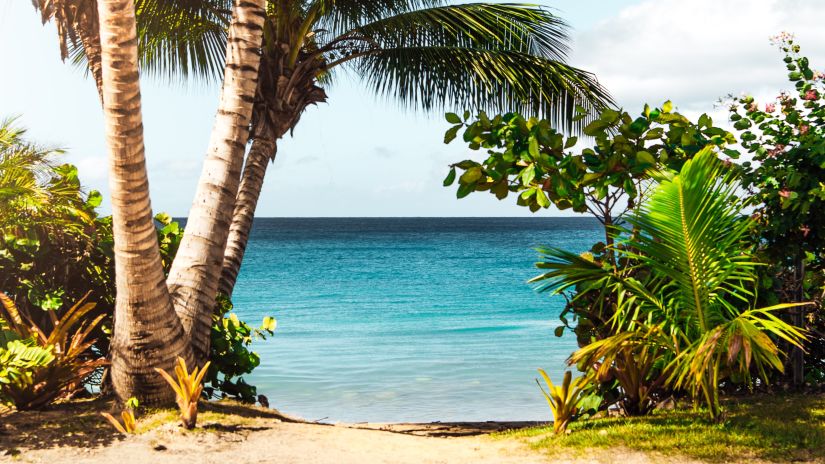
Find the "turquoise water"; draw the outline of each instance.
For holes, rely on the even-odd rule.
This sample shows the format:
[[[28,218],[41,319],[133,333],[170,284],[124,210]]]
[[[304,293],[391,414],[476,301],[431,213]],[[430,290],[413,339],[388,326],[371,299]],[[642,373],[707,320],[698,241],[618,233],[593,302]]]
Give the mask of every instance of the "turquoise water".
[[[547,420],[550,413],[535,382],[537,368],[543,367],[556,379],[560,378],[566,357],[576,345],[573,337],[556,338],[553,334],[564,299],[534,292],[525,281],[537,274],[535,246],[548,245],[581,252],[599,239],[598,223],[582,218],[400,218],[282,219],[256,219],[244,265],[233,299],[240,316],[256,321],[268,313],[278,318],[276,336],[254,345],[263,362],[249,379],[276,409],[309,419],[330,421]]]

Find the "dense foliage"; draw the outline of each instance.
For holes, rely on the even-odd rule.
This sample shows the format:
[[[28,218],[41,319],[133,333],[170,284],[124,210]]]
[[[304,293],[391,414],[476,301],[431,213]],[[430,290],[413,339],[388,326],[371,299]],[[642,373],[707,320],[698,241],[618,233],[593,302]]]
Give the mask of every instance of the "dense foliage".
[[[42,408],[56,399],[72,395],[83,388],[83,382],[91,373],[107,364],[106,359],[90,351],[96,340],[90,337],[105,315],[90,316],[95,305],[81,300],[66,311],[60,319],[54,317],[47,325],[37,325],[26,312],[21,312],[7,296],[0,292],[0,321],[3,331],[0,341],[0,349],[6,351],[10,368],[0,381],[0,401],[7,406],[13,406],[20,410]]]
[[[603,375],[614,366],[626,363],[622,357],[629,351],[634,354],[650,349],[657,353],[658,366],[649,371],[650,383],[662,376],[665,386],[673,390],[686,390],[696,399],[705,403],[712,417],[719,417],[718,385],[725,381],[749,384],[755,376],[767,382],[769,370],[783,370],[779,349],[774,340],[779,339],[799,345],[804,337],[800,331],[778,318],[777,313],[790,305],[754,308],[758,276],[749,236],[752,220],[743,214],[743,203],[736,195],[740,185],[733,169],[724,167],[711,149],[706,149],[686,163],[678,174],[663,177],[648,199],[626,219],[633,230],[626,230],[620,247],[615,248],[619,259],[628,259],[638,271],[629,276],[606,269],[599,264],[563,250],[548,249],[540,266],[551,270],[533,281],[545,281],[548,288],[559,289],[581,282],[605,285],[616,297],[615,312],[610,322],[615,333],[603,339],[594,341],[572,355],[571,361],[586,369],[597,365]]]
[[[110,337],[115,294],[111,217],[99,215],[97,210],[102,198],[97,191],[84,192],[74,165],[54,163],[61,151],[31,144],[24,139],[25,132],[9,120],[0,125],[0,208],[3,239],[0,243],[0,289],[10,297],[0,317],[5,336],[0,344],[5,388],[4,403],[15,403],[18,409],[39,407],[80,387],[83,381],[97,383],[103,381],[100,375],[88,376],[104,364]],[[259,356],[248,349],[252,340],[273,332],[275,319],[267,316],[258,330],[229,313],[232,304],[224,298],[219,298],[212,330],[212,364],[206,377],[211,386],[206,389],[210,396],[228,396],[251,402],[256,398],[255,387],[246,383],[241,376],[250,373],[259,363]],[[162,212],[155,219],[164,268],[168,271],[183,236],[183,226]],[[76,325],[83,338],[77,339],[70,357],[55,336],[71,337],[74,332],[65,332]],[[95,302],[81,305],[77,301]]]
[[[773,100],[758,103],[750,94],[730,101],[730,117],[742,141],[742,146],[753,160],[743,163],[745,185],[751,197],[758,228],[754,228],[755,239],[761,243],[760,251],[773,266],[764,270],[766,289],[763,295],[767,302],[772,303],[781,299],[814,302],[794,312],[794,322],[816,334],[806,346],[805,365],[805,379],[809,383],[825,383],[825,313],[822,306],[823,290],[825,286],[825,217],[822,213],[825,208],[825,80],[825,75],[813,69],[807,57],[800,55],[800,48],[791,35],[784,33],[773,39],[783,54],[789,80],[795,90],[781,93]],[[799,383],[802,372],[802,352],[797,350],[797,363],[794,368],[798,376],[794,381]]]
[[[590,394],[602,395],[604,406],[616,402],[627,415],[647,414],[665,397],[683,392],[706,405],[712,418],[720,417],[719,387],[739,385],[749,388],[775,380],[773,372],[783,372],[790,350],[801,356],[803,343],[808,352],[808,382],[823,377],[822,327],[823,255],[820,209],[825,198],[825,141],[822,75],[812,70],[789,35],[779,38],[798,98],[785,93],[762,109],[747,95],[730,104],[732,122],[748,155],[740,165],[731,161],[741,157],[736,137],[703,114],[696,124],[674,111],[670,101],[655,110],[647,106],[636,119],[621,111],[606,110],[583,128],[586,144],[555,130],[549,122],[512,113],[494,116],[447,113],[447,121],[454,125],[445,133],[445,144],[461,136],[471,150],[486,150],[486,159],[468,159],[451,165],[444,186],[457,182],[459,199],[475,191],[488,191],[501,200],[516,192],[518,204],[535,211],[550,207],[590,213],[603,224],[606,238],[581,255],[562,250],[543,249],[545,274],[535,279],[541,289],[563,294],[567,299],[558,336],[568,327],[576,333],[581,348],[570,358],[591,382]],[[805,305],[785,303],[816,300],[816,307],[807,304],[807,320],[788,318]]]

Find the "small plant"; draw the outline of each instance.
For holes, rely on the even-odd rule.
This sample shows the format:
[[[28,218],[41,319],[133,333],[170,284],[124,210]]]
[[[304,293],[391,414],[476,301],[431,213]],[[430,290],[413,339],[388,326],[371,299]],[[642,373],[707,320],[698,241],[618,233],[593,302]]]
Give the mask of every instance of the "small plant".
[[[136,426],[135,411],[140,404],[136,398],[132,397],[127,400],[125,409],[121,412],[122,424],[110,414],[104,412],[100,414],[107,419],[115,428],[119,432],[125,435],[134,434],[136,431]]]
[[[563,382],[561,386],[554,385],[550,378],[543,369],[538,369],[548,388],[546,392],[536,378],[536,380],[551,410],[554,420],[554,433],[559,434],[564,433],[569,423],[575,419],[580,407],[583,397],[582,393],[587,385],[587,381],[584,377],[580,377],[573,380],[571,371],[565,371]]]
[[[170,375],[162,369],[155,369],[170,385],[177,395],[177,403],[181,413],[181,421],[183,426],[187,429],[192,429],[196,426],[198,402],[203,389],[202,381],[204,376],[208,369],[210,362],[208,362],[200,369],[196,366],[191,373],[188,372],[186,364],[182,358],[178,357],[175,372],[177,377],[177,381]]]
[[[91,333],[97,328],[104,316],[100,315],[91,319],[88,314],[95,308],[95,304],[86,302],[82,299],[72,307],[59,319],[51,312],[51,329],[41,327],[26,314],[19,311],[11,299],[0,292],[0,317],[4,322],[2,340],[8,340],[4,346],[0,342],[0,347],[9,350],[9,357],[15,354],[30,356],[39,350],[40,354],[36,363],[30,365],[25,375],[16,377],[12,382],[0,382],[0,394],[7,404],[13,404],[18,410],[39,409],[58,399],[70,396],[83,388],[83,381],[97,369],[108,364],[104,358],[95,356],[90,349],[96,340],[91,338]]]
[[[231,301],[224,295],[218,295],[217,303],[211,331],[210,366],[204,378],[205,386],[204,390],[206,398],[230,397],[246,403],[254,403],[258,396],[256,387],[247,383],[242,376],[251,373],[260,363],[260,356],[249,348],[254,340],[265,340],[267,336],[273,335],[276,327],[275,319],[268,316],[263,318],[261,325],[257,328],[240,319],[232,311],[233,307]]]

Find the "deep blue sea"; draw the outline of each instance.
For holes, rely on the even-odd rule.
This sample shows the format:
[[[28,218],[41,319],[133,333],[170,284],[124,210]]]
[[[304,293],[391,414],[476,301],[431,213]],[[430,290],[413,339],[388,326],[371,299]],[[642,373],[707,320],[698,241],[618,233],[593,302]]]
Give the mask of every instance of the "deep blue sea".
[[[525,281],[538,274],[536,246],[548,245],[580,252],[600,239],[598,222],[583,218],[257,218],[233,299],[239,316],[257,324],[264,315],[273,315],[279,323],[274,338],[254,344],[263,361],[248,380],[267,396],[272,407],[311,420],[359,422],[363,421],[550,420],[549,410],[534,379],[540,366],[560,380],[565,358],[576,347],[573,336],[558,338],[553,334],[564,299],[536,293]]]

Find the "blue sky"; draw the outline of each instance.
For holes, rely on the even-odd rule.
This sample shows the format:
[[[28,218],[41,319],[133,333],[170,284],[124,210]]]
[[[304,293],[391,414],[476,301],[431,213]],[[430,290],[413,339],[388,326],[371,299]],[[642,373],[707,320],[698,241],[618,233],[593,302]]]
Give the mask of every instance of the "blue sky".
[[[572,64],[595,72],[622,105],[635,113],[646,102],[657,104],[669,98],[689,116],[711,111],[722,123],[725,114],[713,105],[723,95],[747,91],[765,99],[786,86],[779,53],[768,43],[768,37],[784,30],[795,33],[816,68],[825,68],[825,0],[566,0],[538,2],[556,9],[572,25]],[[489,195],[476,194],[456,201],[453,190],[440,186],[448,164],[471,155],[457,143],[445,147],[440,141],[447,126],[440,113],[418,113],[401,110],[396,104],[371,96],[356,80],[343,78],[328,90],[329,103],[308,109],[292,136],[281,141],[277,161],[270,167],[258,211],[258,216],[526,216],[531,214],[511,199],[500,202]],[[6,65],[0,75],[0,118],[17,114],[33,140],[68,149],[67,160],[78,165],[83,183],[107,193],[106,162],[101,109],[93,83],[78,69],[60,61],[53,25],[43,26],[28,0],[0,0],[0,51]],[[219,86],[172,83],[147,78],[142,79],[143,105],[147,156],[154,209],[183,217],[188,212],[208,141],[218,97]],[[537,214],[556,215],[560,212],[549,210]]]

